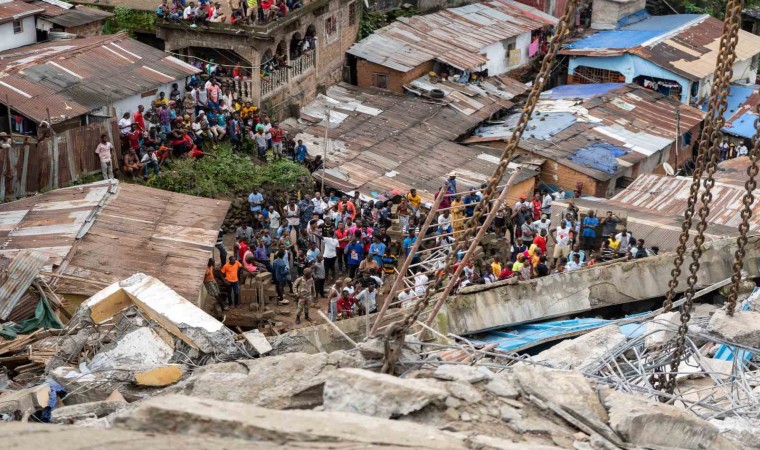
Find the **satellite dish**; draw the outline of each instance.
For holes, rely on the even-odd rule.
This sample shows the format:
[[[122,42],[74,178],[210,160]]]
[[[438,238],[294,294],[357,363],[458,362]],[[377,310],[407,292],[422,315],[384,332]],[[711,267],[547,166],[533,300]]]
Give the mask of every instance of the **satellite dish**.
[[[665,162],[664,164],[663,162],[663,167],[667,175],[672,176],[676,175],[675,174],[675,172],[673,168],[669,163]]]

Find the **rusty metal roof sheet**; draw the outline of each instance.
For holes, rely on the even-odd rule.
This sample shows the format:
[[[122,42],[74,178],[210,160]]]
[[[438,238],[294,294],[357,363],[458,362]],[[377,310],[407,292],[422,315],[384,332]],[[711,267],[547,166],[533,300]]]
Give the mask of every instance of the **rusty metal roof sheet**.
[[[80,238],[76,247],[61,270],[65,274],[110,283],[126,278],[137,272],[149,274],[161,280],[189,301],[196,301],[200,296],[204,274],[208,259],[212,256],[218,233],[229,208],[229,202],[180,194],[133,184],[120,184],[115,195],[111,196],[96,215],[91,227]],[[91,296],[94,292],[93,286],[68,280],[57,283],[58,291],[84,293]]]
[[[693,81],[701,80],[714,72],[723,25],[722,21],[707,15],[652,16],[641,22],[616,29],[602,31],[574,43],[560,52],[565,55],[606,57],[628,53],[649,61],[660,67]],[[736,61],[748,60],[760,53],[760,37],[740,29],[736,50]],[[649,29],[644,25],[651,21],[659,24],[656,30]],[[640,39],[631,38],[631,33],[644,37]]]
[[[324,153],[325,109],[331,106],[330,136],[325,184],[346,192],[357,190],[373,198],[396,191],[403,192],[414,186],[426,201],[432,201],[434,193],[439,189],[445,175],[453,170],[457,171],[460,191],[469,186],[478,187],[487,180],[497,166],[498,158],[478,149],[457,144],[453,141],[481,122],[482,118],[500,109],[502,105],[487,95],[478,99],[484,105],[478,113],[467,115],[443,103],[435,103],[417,98],[360,89],[352,86],[340,85],[329,88],[326,95],[319,98],[302,109],[302,119],[314,123],[294,138],[304,140],[311,156]],[[524,169],[517,182],[536,176],[536,172]],[[315,172],[315,177],[320,180],[321,172]]]
[[[47,263],[48,258],[43,254],[35,251],[23,250],[16,255],[7,268],[0,273],[0,320],[6,320],[16,307],[18,302],[26,294],[27,290],[42,269]]]
[[[159,50],[129,38],[126,34],[118,34],[36,44],[0,53],[0,103],[8,102],[14,110],[35,121],[48,120],[48,110],[53,123],[85,114],[108,103],[144,93],[170,82],[186,78],[199,70]]]
[[[478,68],[487,62],[487,58],[481,54],[481,50],[491,44],[557,23],[557,19],[534,8],[509,0],[494,0],[443,10],[427,15],[401,18],[389,25],[376,31],[370,36],[355,44],[348,50],[349,54],[400,72],[407,72],[427,61],[436,60],[463,70]]]
[[[19,0],[15,0],[10,2],[0,3],[0,23],[3,23],[42,13],[44,12],[44,8],[38,7]]]
[[[135,185],[101,182],[50,191],[40,195],[0,205],[0,255],[11,257],[25,250],[33,250],[46,256],[44,270],[83,277],[108,283],[123,279],[137,272],[142,272],[160,279],[192,302],[200,295],[204,270],[229,205],[226,201],[206,199]],[[93,286],[69,281],[56,280],[57,288],[62,292],[92,295]]]
[[[574,85],[560,86],[542,94],[521,141],[520,148],[544,158],[551,159],[601,181],[608,180],[635,164],[672,145],[676,131],[675,110],[680,106],[681,116],[681,130],[685,133],[700,123],[704,116],[703,112],[653,91],[634,84],[605,84],[601,85]],[[469,144],[498,141],[505,141],[511,136],[520,114],[516,114],[506,118],[503,124],[482,126],[463,142]],[[580,149],[599,148],[600,144],[624,150],[625,155],[611,154],[617,161],[617,170],[602,170],[601,166],[574,162]]]
[[[92,8],[81,6],[69,9],[65,9],[51,5],[47,5],[50,6],[42,16],[43,19],[56,25],[66,28],[80,26],[94,22],[101,21],[113,16],[113,14],[109,12]]]

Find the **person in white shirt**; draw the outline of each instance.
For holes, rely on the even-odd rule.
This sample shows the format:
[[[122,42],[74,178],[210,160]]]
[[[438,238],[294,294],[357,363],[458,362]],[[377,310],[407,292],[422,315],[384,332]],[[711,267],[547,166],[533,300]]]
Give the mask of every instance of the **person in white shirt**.
[[[131,125],[132,123],[130,119],[130,113],[126,112],[128,113],[124,113],[123,117],[119,120],[118,124],[121,136],[128,134],[127,133],[131,131]]]
[[[438,232],[441,234],[448,234],[453,231],[452,227],[452,223],[450,213],[451,212],[447,210],[442,213],[438,218]]]
[[[415,292],[417,296],[424,296],[427,289],[428,277],[421,271],[414,275],[415,285]]]
[[[553,251],[554,265],[556,265],[559,258],[568,256],[570,252],[570,229],[565,221],[561,221],[558,227],[551,232],[551,236],[555,243],[555,246]]]
[[[552,196],[547,192],[549,191],[543,191],[542,206],[542,214],[547,215],[547,217],[551,217],[552,203]]]
[[[113,146],[108,140],[107,134],[101,134],[101,141],[96,148],[95,152],[99,157],[101,165],[101,170],[104,181],[105,180],[114,178],[112,158]]]
[[[748,154],[748,149],[746,145],[742,143],[738,148],[737,152],[737,156],[747,156]]]
[[[337,257],[337,248],[339,244],[338,240],[332,237],[326,236],[322,238],[323,251],[325,266],[325,273],[326,279],[330,279],[330,272],[334,276],[336,275],[335,268],[335,264]]]
[[[632,233],[628,232],[625,228],[623,231],[615,236],[615,239],[620,242],[618,250],[618,254],[622,256],[626,255],[628,251],[631,237],[632,237]]]
[[[281,214],[276,210],[273,205],[268,206],[270,225],[270,233],[272,236],[276,236],[276,231],[280,224]]]
[[[377,311],[377,307],[376,298],[377,292],[375,289],[375,285],[371,283],[369,286],[356,295],[356,299],[357,299],[361,308],[360,314],[364,315],[369,313],[373,313]]]
[[[406,308],[410,307],[414,305],[414,301],[417,297],[415,293],[410,286],[406,288],[396,296],[401,303],[401,307]]]
[[[549,234],[549,230],[551,223],[548,219],[549,215],[543,214],[540,220],[532,222],[533,230],[534,228],[535,235],[540,235],[540,230],[545,230],[547,234]]]
[[[571,271],[576,270],[582,267],[583,265],[584,264],[580,261],[580,257],[578,254],[574,254],[572,260],[568,262],[568,263],[565,270],[567,271]]]
[[[195,13],[195,6],[193,2],[192,2],[184,9],[183,14],[183,20],[190,20],[194,17]]]
[[[144,176],[146,179],[151,168],[154,170],[154,173],[157,177],[159,174],[159,167],[158,160],[152,147],[148,147],[148,151],[142,158],[140,162],[144,165]]]
[[[321,219],[326,211],[327,205],[322,199],[319,192],[315,192],[311,202],[313,206],[313,210],[314,214],[318,214]]]

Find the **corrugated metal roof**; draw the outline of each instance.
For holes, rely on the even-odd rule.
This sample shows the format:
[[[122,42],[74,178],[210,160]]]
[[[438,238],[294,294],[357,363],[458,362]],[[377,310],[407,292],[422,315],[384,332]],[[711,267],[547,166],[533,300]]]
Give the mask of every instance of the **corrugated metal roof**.
[[[19,0],[15,0],[10,2],[0,3],[0,23],[2,23],[20,19],[29,16],[42,13],[44,9]]]
[[[70,9],[64,9],[51,5],[42,16],[46,21],[65,28],[80,26],[94,22],[101,21],[113,16],[113,14],[109,12],[81,6]],[[53,13],[49,13],[52,9]]]
[[[670,146],[674,140],[676,127],[675,108],[680,107],[682,132],[687,132],[702,120],[704,113],[695,108],[687,106],[656,92],[634,84],[602,84],[598,85],[572,85],[560,86],[542,93],[535,110],[521,141],[520,148],[534,153],[542,157],[556,161],[601,181],[608,180],[632,165]],[[618,169],[615,173],[597,168],[594,164],[579,164],[572,160],[578,150],[598,146],[602,144],[626,150],[627,154],[617,157]],[[506,118],[503,124],[479,127],[464,143],[479,143],[493,141],[505,141],[511,136],[520,114],[515,114]]]
[[[327,94],[302,109],[302,119],[318,123],[307,128],[295,137],[304,141],[311,155],[323,154],[325,106],[332,105],[329,147],[325,180],[326,185],[345,191],[357,191],[372,197],[395,191],[404,192],[414,186],[426,201],[432,201],[434,194],[440,187],[446,174],[453,170],[458,172],[457,182],[460,191],[469,186],[479,186],[488,179],[497,166],[499,160],[478,149],[458,144],[453,141],[479,123],[484,115],[489,115],[502,107],[490,95],[477,99],[485,105],[478,113],[467,115],[442,103],[435,103],[411,97],[365,90],[344,84],[328,88]],[[524,170],[518,181],[534,177],[537,173]],[[341,109],[340,104],[352,104],[352,109]],[[315,177],[319,180],[321,173],[315,172]],[[342,115],[336,120],[335,112]]]
[[[619,29],[601,31],[571,44],[560,52],[565,55],[606,57],[628,52],[649,61],[660,67],[694,81],[700,80],[714,72],[723,22],[707,15],[668,15],[649,17],[638,23],[624,26]],[[760,37],[740,29],[736,51],[737,61],[747,60],[760,53]]]
[[[0,255],[11,257],[28,249],[45,255],[45,270],[83,277],[110,284],[142,271],[161,280],[192,302],[199,297],[206,264],[216,242],[216,238],[229,206],[229,202],[196,197],[130,184],[100,182],[51,191],[37,196],[0,205]],[[92,295],[93,286],[69,281],[56,280],[59,292]]]
[[[757,118],[756,107],[760,102],[760,86],[756,85],[741,85],[731,84],[730,93],[728,98],[726,111],[724,115],[725,124],[721,131],[732,135],[749,139],[753,138],[757,131],[755,127],[755,119]],[[705,105],[702,109],[706,109]]]
[[[2,282],[0,285],[0,320],[6,320],[14,309],[21,298],[26,294],[27,290],[42,269],[47,263],[48,259],[43,253],[25,250],[18,253],[8,267],[0,275]]]
[[[407,72],[427,61],[436,60],[463,70],[478,68],[487,62],[486,57],[480,54],[481,50],[491,44],[557,23],[557,19],[531,7],[509,0],[494,0],[443,10],[427,15],[401,18],[389,25],[376,31],[370,36],[355,44],[348,50],[349,54],[400,72]]]
[[[463,83],[448,81],[439,81],[433,84],[427,74],[403,86],[410,92],[428,97],[433,89],[441,90],[445,96],[439,100],[448,104],[453,108],[467,115],[473,115],[484,120],[490,116],[492,109],[485,106],[495,102],[505,108],[514,106],[509,100],[528,91],[528,86],[516,80],[506,77],[490,77],[483,80],[479,83]]]
[[[181,80],[197,72],[196,68],[180,62],[164,52],[129,38],[126,34],[118,34],[36,44],[0,53],[0,102],[5,103],[7,94],[12,109],[37,122],[48,119],[48,109],[53,123],[76,117],[115,101],[147,92],[174,80]]]

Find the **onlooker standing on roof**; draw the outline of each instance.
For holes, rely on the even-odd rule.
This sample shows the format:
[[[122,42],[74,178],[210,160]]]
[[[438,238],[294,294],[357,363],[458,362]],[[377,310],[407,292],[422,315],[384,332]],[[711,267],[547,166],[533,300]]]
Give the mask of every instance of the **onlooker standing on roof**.
[[[611,211],[607,211],[605,218],[602,219],[600,223],[602,226],[602,238],[606,238],[608,237],[615,236],[617,224],[621,222],[620,218],[615,214]]]
[[[96,148],[95,153],[100,157],[101,172],[104,180],[114,178],[113,171],[113,162],[112,158],[113,146],[108,140],[108,136],[105,134],[101,134],[101,141]]]
[[[582,236],[583,248],[591,251],[594,247],[594,242],[596,238],[596,227],[599,225],[599,221],[595,214],[593,210],[589,210],[587,217],[584,218],[582,222],[583,227],[582,230]]]

